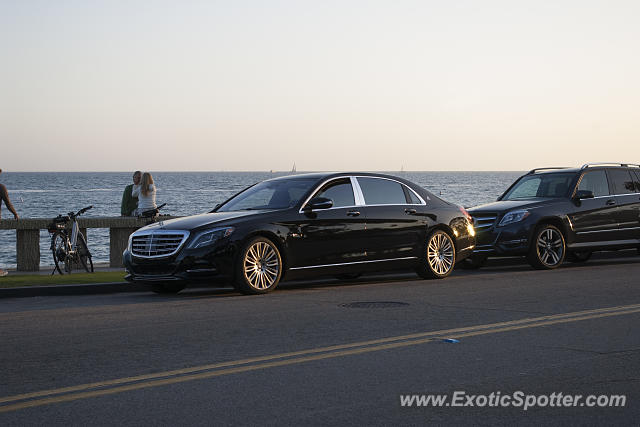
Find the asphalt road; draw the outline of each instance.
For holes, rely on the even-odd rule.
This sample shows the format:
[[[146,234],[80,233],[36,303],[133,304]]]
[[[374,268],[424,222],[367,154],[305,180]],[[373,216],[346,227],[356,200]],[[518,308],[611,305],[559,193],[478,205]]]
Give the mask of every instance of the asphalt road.
[[[637,425],[640,413],[640,256],[594,260],[579,266],[570,265],[555,271],[532,271],[525,265],[491,266],[478,272],[457,271],[445,281],[424,281],[409,273],[362,278],[349,284],[330,279],[304,283],[284,283],[278,291],[265,296],[242,296],[230,290],[194,289],[169,297],[147,293],[2,299],[0,303],[0,425],[328,425],[402,425],[406,424],[555,425]],[[543,402],[551,393],[583,396],[575,407],[492,407],[482,396],[511,396],[517,391]],[[421,394],[447,395],[449,404],[456,390],[474,398],[460,398],[460,403],[474,406],[402,407],[400,395]],[[581,407],[588,395],[626,395],[625,407]]]

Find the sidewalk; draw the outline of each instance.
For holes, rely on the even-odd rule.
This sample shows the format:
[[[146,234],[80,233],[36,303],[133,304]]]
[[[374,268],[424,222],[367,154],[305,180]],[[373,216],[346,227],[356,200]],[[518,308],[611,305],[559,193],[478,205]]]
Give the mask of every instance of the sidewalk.
[[[0,298],[14,298],[44,296],[81,295],[87,295],[104,294],[124,292],[145,292],[151,289],[147,286],[120,281],[118,282],[94,283],[86,284],[63,284],[40,286],[31,286],[4,288],[0,288]],[[46,276],[51,275],[54,270],[54,266],[41,266],[40,271],[34,272],[27,272],[19,271],[9,268],[5,270],[10,274],[5,277],[33,275]],[[94,264],[94,272],[113,272],[124,271],[124,268],[115,268],[109,267],[108,263]],[[0,286],[2,283],[2,278],[0,278]],[[59,277],[57,271],[55,275]]]

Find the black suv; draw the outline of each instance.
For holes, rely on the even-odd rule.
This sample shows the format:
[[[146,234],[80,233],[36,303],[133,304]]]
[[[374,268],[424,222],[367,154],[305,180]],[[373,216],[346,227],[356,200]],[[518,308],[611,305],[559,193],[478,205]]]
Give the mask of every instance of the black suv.
[[[476,248],[466,267],[479,267],[490,256],[526,256],[533,267],[540,269],[552,269],[561,265],[565,259],[574,262],[583,262],[589,259],[593,251],[635,248],[640,252],[640,165],[603,163],[584,164],[581,168],[542,168],[532,170],[515,181],[496,202],[469,209],[476,232]]]

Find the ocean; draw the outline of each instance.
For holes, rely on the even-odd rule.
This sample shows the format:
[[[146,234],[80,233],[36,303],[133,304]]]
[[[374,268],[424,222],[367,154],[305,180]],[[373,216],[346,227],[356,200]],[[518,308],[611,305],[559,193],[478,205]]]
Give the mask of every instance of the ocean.
[[[132,172],[1,172],[0,180],[7,188],[11,200],[21,218],[51,218],[93,204],[93,209],[87,212],[84,216],[119,216],[121,199],[124,187],[131,183]],[[291,174],[286,172],[152,172],[157,188],[157,204],[167,203],[162,213],[180,216],[197,214],[209,211],[217,204],[250,185],[266,179]],[[522,172],[399,172],[389,172],[414,182],[446,200],[466,207],[470,207],[494,201]],[[109,258],[109,229],[88,229],[88,245],[93,255],[94,263],[107,263]],[[16,268],[15,230],[0,230],[0,268]],[[52,265],[48,231],[42,230],[40,234],[41,269]],[[1,218],[8,219],[14,217],[3,204]]]

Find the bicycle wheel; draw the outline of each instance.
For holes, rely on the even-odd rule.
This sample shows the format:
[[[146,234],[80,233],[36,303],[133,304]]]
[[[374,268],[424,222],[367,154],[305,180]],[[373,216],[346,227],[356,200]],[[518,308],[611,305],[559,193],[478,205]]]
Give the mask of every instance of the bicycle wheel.
[[[82,233],[78,233],[77,242],[77,251],[76,253],[82,267],[88,272],[94,273],[94,271],[91,254],[88,249],[85,238]]]
[[[64,268],[67,272],[69,261],[67,239],[66,233],[60,231],[56,231],[51,238],[51,247],[55,268],[60,275],[64,274],[62,269]]]

